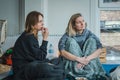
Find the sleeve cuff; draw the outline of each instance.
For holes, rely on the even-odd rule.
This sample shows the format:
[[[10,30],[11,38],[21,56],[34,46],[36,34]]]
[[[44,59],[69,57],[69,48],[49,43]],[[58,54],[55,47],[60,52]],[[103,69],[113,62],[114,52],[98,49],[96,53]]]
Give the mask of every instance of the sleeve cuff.
[[[43,40],[42,43],[42,45],[46,46],[45,45],[47,46],[48,42],[48,41]]]
[[[59,48],[59,51],[66,50],[63,48]]]

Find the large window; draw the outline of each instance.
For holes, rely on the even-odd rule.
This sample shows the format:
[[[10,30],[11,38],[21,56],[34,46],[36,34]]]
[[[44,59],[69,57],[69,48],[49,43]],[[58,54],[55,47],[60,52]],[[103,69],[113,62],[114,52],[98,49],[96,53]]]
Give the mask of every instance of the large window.
[[[116,55],[117,53],[120,54],[120,11],[118,10],[101,10],[100,13],[100,23],[101,35],[101,39],[102,43],[106,48],[107,46],[108,52],[109,53],[115,52]]]

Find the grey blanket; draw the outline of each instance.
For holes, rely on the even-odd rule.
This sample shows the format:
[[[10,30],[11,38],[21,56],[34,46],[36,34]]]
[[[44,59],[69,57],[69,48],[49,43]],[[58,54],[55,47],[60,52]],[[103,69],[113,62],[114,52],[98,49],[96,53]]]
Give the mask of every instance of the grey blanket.
[[[90,61],[90,63],[81,69],[81,68],[79,69],[75,66],[79,63],[78,62],[72,61],[65,59],[65,70],[69,71],[68,75],[69,73],[71,76],[78,77],[84,77],[91,78],[95,75],[105,75],[105,73],[99,60],[99,58],[95,58],[97,59],[92,59],[94,60]],[[78,44],[73,38],[69,38],[66,42],[66,48],[65,46],[66,51],[67,51],[73,54],[74,55],[81,57],[87,56],[94,52],[97,48],[96,46],[96,42],[95,39],[91,38],[87,39],[85,42],[84,47],[83,45],[83,50],[81,50],[80,46]]]

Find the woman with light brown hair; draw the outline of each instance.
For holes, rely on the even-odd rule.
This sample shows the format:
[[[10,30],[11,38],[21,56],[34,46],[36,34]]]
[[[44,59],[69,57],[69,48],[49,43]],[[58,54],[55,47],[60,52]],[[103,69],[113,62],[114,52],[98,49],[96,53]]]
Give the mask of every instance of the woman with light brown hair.
[[[27,16],[25,24],[25,30],[19,37],[16,41],[13,50],[12,58],[13,64],[13,71],[14,79],[12,80],[63,80],[63,73],[64,71],[56,64],[57,65],[50,63],[51,62],[46,59],[47,52],[48,36],[49,33],[47,28],[44,27],[43,18],[43,14],[39,12],[35,11],[31,11]],[[42,43],[40,47],[39,48],[38,37],[38,31],[41,31],[42,37]]]

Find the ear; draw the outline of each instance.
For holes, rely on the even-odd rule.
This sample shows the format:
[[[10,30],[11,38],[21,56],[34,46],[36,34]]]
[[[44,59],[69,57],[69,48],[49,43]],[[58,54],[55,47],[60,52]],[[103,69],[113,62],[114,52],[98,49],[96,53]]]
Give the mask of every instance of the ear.
[[[34,29],[34,26],[31,26],[32,29]]]
[[[36,28],[36,26],[31,26],[32,31],[34,31]]]

